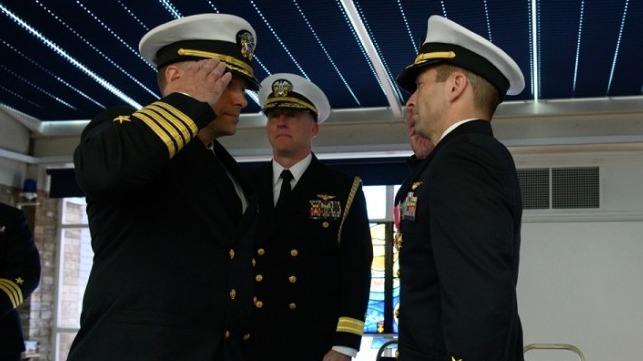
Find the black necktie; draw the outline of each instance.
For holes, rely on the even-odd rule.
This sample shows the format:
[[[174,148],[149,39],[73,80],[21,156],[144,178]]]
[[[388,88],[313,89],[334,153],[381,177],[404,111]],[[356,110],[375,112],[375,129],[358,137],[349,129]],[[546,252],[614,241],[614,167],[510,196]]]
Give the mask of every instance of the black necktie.
[[[286,199],[288,195],[291,191],[291,186],[290,182],[293,178],[292,174],[288,169],[284,169],[281,174],[282,182],[278,200],[277,203],[276,208],[278,208],[284,204]]]

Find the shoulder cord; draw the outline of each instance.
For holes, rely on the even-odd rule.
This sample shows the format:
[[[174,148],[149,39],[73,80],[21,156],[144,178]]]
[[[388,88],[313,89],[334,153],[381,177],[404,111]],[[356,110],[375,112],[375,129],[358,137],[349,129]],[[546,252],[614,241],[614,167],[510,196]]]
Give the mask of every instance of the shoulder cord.
[[[360,178],[356,176],[354,179],[349,195],[347,199],[346,205],[339,228],[337,238],[338,246],[341,242],[341,236],[343,225],[346,219],[357,191],[362,182]]]

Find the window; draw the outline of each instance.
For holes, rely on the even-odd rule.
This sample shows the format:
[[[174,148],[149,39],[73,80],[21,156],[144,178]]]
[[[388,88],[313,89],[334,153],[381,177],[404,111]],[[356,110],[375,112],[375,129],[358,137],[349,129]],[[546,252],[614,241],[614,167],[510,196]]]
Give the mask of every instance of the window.
[[[397,252],[392,245],[393,226],[392,219],[392,214],[394,195],[397,189],[391,186],[364,186],[364,192],[367,203],[367,209],[371,225],[371,234],[373,242],[373,252],[374,256],[371,271],[371,286],[364,330],[364,334],[388,334],[397,332],[397,320],[393,315],[399,301],[399,280],[395,276],[397,267]]]
[[[58,298],[57,307],[55,337],[55,361],[66,360],[70,346],[80,326],[80,315],[82,308],[82,300],[89,275],[93,256],[86,212],[86,206],[84,198],[64,198],[62,204],[60,231],[59,267],[57,296]]]

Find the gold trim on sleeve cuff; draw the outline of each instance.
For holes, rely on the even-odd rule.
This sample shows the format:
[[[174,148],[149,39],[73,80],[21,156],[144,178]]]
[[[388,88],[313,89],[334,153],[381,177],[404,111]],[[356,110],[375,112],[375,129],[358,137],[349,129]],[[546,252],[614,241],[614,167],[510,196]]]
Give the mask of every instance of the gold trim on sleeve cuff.
[[[364,321],[348,317],[340,317],[338,323],[336,332],[344,332],[354,334],[359,336],[363,336]]]

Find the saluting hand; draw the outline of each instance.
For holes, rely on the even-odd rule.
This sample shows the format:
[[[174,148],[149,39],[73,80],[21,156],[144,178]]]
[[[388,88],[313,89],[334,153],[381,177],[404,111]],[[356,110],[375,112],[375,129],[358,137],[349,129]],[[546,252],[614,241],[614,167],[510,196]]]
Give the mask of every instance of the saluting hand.
[[[165,89],[166,94],[180,92],[188,95],[200,101],[206,102],[212,107],[215,105],[228,85],[232,78],[232,74],[227,71],[226,64],[217,59],[206,59],[198,61],[189,61],[170,65],[166,70],[167,85]]]

